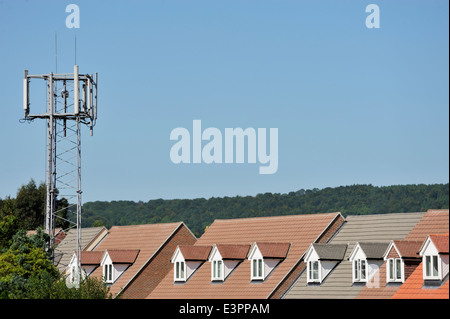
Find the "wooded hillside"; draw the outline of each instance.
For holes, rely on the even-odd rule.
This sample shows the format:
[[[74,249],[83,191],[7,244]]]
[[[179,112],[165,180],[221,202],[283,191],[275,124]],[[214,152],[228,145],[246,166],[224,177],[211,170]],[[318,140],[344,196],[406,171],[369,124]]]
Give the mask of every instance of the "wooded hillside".
[[[84,203],[82,213],[82,226],[87,227],[103,225],[109,228],[114,225],[126,225],[183,221],[198,237],[216,219],[241,218],[263,216],[340,212],[344,215],[413,212],[425,211],[431,209],[449,208],[449,184],[417,185],[405,185],[378,187],[370,185],[357,185],[308,190],[301,190],[284,194],[271,193],[259,194],[255,196],[214,198],[182,199],[167,200],[159,199],[146,202],[122,201],[100,201]]]

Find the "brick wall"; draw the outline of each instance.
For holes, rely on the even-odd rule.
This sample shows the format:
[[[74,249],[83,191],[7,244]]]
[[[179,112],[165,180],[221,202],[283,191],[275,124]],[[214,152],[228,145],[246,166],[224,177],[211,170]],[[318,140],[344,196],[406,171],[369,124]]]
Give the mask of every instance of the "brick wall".
[[[146,298],[167,274],[172,269],[173,265],[170,261],[173,254],[178,244],[179,245],[193,245],[197,240],[183,223],[178,229],[142,269],[128,286],[124,290],[121,295],[121,298],[126,299],[142,299]]]
[[[400,257],[397,251],[393,246],[391,249],[392,250],[390,250],[388,255],[387,258],[400,258]]]
[[[405,282],[409,277],[414,271],[422,261],[421,257],[416,260],[404,260]]]
[[[322,234],[318,240],[315,242],[320,243],[327,243],[336,233],[342,226],[344,224],[345,220],[343,216],[339,215],[329,226]]]

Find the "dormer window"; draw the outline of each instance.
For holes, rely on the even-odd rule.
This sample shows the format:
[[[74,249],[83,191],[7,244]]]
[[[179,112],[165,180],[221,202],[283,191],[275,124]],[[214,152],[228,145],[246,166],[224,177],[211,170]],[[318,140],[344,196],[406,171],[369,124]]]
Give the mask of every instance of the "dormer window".
[[[319,282],[319,261],[309,261],[308,264],[308,282]]]
[[[263,259],[261,258],[256,258],[252,259],[251,274],[252,272],[252,280],[262,280],[265,278],[264,274]]]
[[[224,281],[231,273],[242,261],[246,259],[249,249],[249,245],[220,244],[215,244],[212,249],[209,258],[210,263],[211,261],[211,280],[217,282]]]
[[[446,235],[429,235],[424,242],[420,250],[419,255],[422,256],[423,270],[423,279],[427,282],[439,282],[444,280],[448,276],[449,270],[449,238],[448,234]]]
[[[352,283],[369,283],[374,275],[380,268],[383,263],[383,258],[389,243],[367,242],[361,242],[357,243],[350,255],[349,261],[352,262]]]
[[[113,283],[113,267],[112,262],[108,262],[110,263],[105,263],[103,267],[103,273],[104,281],[107,283]]]
[[[366,260],[364,259],[355,259],[353,262],[353,282],[366,282],[367,276]]]
[[[211,250],[211,246],[189,246],[180,245],[176,249],[172,257],[171,261],[174,265],[174,282],[181,283],[186,282],[193,274],[204,262],[208,260],[208,256]]]
[[[275,243],[255,242],[250,251],[248,258],[251,263],[251,280],[258,281],[265,280],[270,274],[286,257],[290,247],[290,243]]]
[[[347,244],[321,244],[313,243],[308,249],[305,254],[305,262],[307,266],[307,283],[312,284],[322,283],[325,278],[338,263],[343,260],[347,248]]]
[[[185,262],[183,261],[177,261],[179,262],[175,262],[175,281],[186,281],[185,270]]]
[[[212,270],[212,278],[213,282],[215,280],[223,281],[224,277],[223,266],[222,267],[223,261],[221,260],[213,260],[212,265],[213,269]]]
[[[407,278],[411,272],[410,271],[405,273],[405,269],[412,269],[418,266],[420,262],[420,256],[418,255],[422,242],[417,241],[399,240],[393,240],[389,245],[385,253],[384,258],[386,262],[386,282],[395,284],[396,283],[403,283]]]
[[[399,258],[389,258],[387,261],[387,270],[388,282],[402,282],[404,270],[403,272],[403,263],[401,259]]]
[[[139,250],[106,250],[103,255],[100,264],[103,270],[103,279],[105,283],[110,284],[114,284],[119,277],[134,263],[139,254]]]
[[[424,255],[425,263],[425,274],[424,278],[427,279],[440,279],[439,272],[439,256],[437,255],[426,255],[425,257]]]

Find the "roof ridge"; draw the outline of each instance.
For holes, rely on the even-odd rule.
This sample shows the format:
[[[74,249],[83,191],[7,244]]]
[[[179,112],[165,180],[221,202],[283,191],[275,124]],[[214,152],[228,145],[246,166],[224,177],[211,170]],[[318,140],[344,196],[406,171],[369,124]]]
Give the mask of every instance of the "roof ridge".
[[[321,215],[319,216],[342,214],[339,212],[331,212],[329,213],[316,213],[296,214],[289,215],[273,216],[261,216],[247,217],[235,218],[219,219],[215,219],[214,222],[221,221],[219,222],[233,221],[254,219],[252,220],[259,219],[277,219],[292,218],[306,216],[316,216]]]
[[[353,214],[348,214],[347,213],[346,218],[349,217],[376,217],[383,216],[402,215],[407,215],[422,214],[426,215],[427,213],[428,212],[423,212],[417,211],[419,212],[404,212],[386,213],[381,213],[365,214],[361,215]]]
[[[429,236],[438,236],[441,237],[439,236],[445,237],[449,237],[449,234],[447,233],[445,234],[429,234]]]
[[[117,227],[124,228],[132,228],[137,227],[154,226],[160,226],[175,225],[179,225],[183,223],[181,222],[171,222],[169,223],[149,223],[145,224],[129,225],[115,225],[110,228],[110,230],[114,228],[119,228]]]

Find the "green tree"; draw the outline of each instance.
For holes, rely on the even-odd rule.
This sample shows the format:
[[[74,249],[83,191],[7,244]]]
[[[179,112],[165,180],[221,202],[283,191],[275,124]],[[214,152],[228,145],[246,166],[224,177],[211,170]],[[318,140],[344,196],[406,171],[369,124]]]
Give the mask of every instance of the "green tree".
[[[7,249],[10,246],[13,236],[19,229],[19,223],[16,215],[17,213],[15,207],[15,200],[8,198],[2,202],[2,206],[0,208],[0,253],[3,249]]]
[[[18,215],[22,229],[34,230],[43,225],[44,221],[45,214],[46,188],[44,183],[41,183],[38,188],[35,182],[32,178],[29,183],[20,187],[17,193],[16,200],[16,207],[18,211]]]
[[[45,250],[49,237],[39,228],[35,235],[27,236],[24,230],[17,232],[13,237],[12,243],[8,249],[0,255],[0,299],[101,299],[112,298],[109,288],[100,280],[95,278],[88,278],[81,283],[78,289],[66,287],[66,278],[60,275],[57,269],[51,262],[49,258],[50,252]]]

